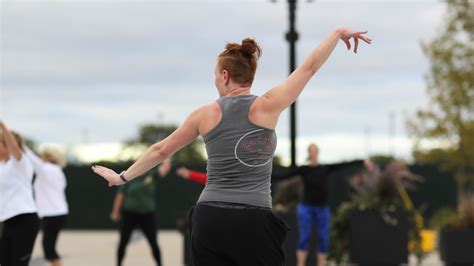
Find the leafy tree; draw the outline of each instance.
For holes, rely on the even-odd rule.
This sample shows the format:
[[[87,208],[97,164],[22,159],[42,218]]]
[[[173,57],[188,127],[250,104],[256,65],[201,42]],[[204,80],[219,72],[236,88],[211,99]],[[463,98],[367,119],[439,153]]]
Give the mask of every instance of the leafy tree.
[[[397,158],[395,158],[392,156],[391,155],[375,154],[377,155],[372,155],[370,158],[372,161],[382,169],[391,162]]]
[[[474,41],[474,2],[467,0],[447,0],[446,22],[439,35],[429,42],[422,45],[425,55],[429,58],[431,65],[430,71],[426,78],[427,84],[427,91],[430,101],[428,107],[418,110],[415,117],[408,122],[409,131],[417,140],[414,149],[414,157],[418,162],[422,162],[438,164],[441,169],[453,171],[457,183],[459,196],[461,196],[468,185],[474,184]],[[422,140],[433,141],[443,144],[438,148],[430,150],[423,149],[420,144]]]

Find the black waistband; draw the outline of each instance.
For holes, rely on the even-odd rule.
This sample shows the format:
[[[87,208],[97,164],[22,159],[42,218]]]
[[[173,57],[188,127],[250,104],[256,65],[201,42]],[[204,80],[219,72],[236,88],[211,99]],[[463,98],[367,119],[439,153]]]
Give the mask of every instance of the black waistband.
[[[247,209],[262,210],[271,211],[271,208],[258,206],[251,205],[240,203],[227,202],[213,201],[208,201],[204,202],[197,203],[199,204],[206,205],[214,207],[229,209],[238,209],[243,210]]]

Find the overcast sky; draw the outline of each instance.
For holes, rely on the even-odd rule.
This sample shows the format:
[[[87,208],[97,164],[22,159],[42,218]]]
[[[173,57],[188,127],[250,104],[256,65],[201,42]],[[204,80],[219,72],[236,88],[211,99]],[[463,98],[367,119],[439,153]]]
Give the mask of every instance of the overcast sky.
[[[135,135],[140,124],[151,122],[181,123],[192,110],[217,98],[213,73],[216,56],[221,52],[226,42],[239,41],[248,36],[255,38],[264,49],[252,93],[259,95],[285,79],[288,74],[288,45],[283,37],[288,27],[286,1],[249,0],[215,1],[35,1],[2,0],[1,5],[1,70],[0,117],[12,128],[41,143],[78,144],[85,142],[120,142]],[[342,25],[368,31],[374,42],[370,46],[362,44],[357,55],[346,50],[342,41],[337,47],[329,60],[306,87],[298,102],[298,134],[301,138],[299,160],[303,160],[306,143],[314,141],[322,147],[322,161],[329,161],[351,159],[369,154],[392,151],[398,156],[409,157],[411,144],[405,133],[405,117],[427,103],[424,77],[429,71],[428,61],[422,52],[420,44],[434,37],[442,23],[445,5],[438,1],[321,1],[299,1],[297,12],[297,26],[300,36],[297,46],[298,63],[336,26]],[[279,137],[278,153],[286,158],[288,147],[288,114],[284,112],[276,129]],[[395,137],[389,138],[389,115],[394,113]]]

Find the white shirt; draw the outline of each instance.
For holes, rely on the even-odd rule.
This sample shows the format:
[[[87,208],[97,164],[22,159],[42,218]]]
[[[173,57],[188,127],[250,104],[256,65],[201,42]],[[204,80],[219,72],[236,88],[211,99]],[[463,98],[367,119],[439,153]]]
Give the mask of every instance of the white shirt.
[[[39,217],[59,216],[68,214],[68,204],[66,199],[65,190],[67,183],[66,178],[60,166],[41,160],[36,154],[27,148],[26,147],[26,152],[33,165],[36,176],[34,184],[35,199]]]
[[[24,152],[20,160],[16,160],[12,155],[8,161],[0,162],[0,221],[2,222],[18,215],[30,213],[36,213],[37,209],[33,197],[32,183],[33,173],[33,166]]]

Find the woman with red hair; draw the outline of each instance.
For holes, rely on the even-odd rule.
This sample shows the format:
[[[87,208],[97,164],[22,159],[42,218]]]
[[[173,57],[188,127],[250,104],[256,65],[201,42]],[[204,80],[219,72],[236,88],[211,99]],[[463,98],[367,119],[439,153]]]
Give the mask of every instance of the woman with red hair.
[[[297,68],[285,81],[269,90],[262,96],[252,95],[250,91],[254,79],[261,48],[253,39],[247,38],[240,43],[228,43],[217,59],[215,71],[215,84],[220,98],[195,110],[176,131],[163,140],[154,144],[127,170],[119,173],[101,166],[92,166],[93,171],[107,180],[109,186],[121,185],[143,174],[193,141],[199,136],[203,136],[208,156],[207,174],[208,178],[207,183],[190,217],[190,229],[193,260],[195,265],[246,265],[285,265],[283,245],[286,240],[288,228],[284,221],[272,212],[271,205],[270,183],[272,168],[272,159],[276,146],[275,128],[281,113],[296,100],[310,80],[328,58],[340,40],[344,41],[350,50],[349,39],[353,38],[355,43],[354,52],[358,49],[359,38],[369,44],[371,40],[365,36],[366,32],[340,27],[331,31],[321,44],[314,48],[302,65]]]

